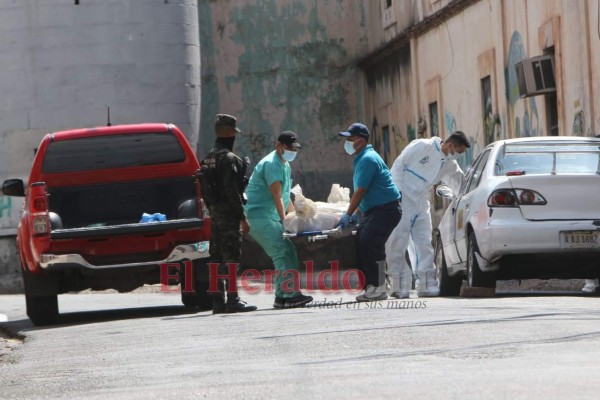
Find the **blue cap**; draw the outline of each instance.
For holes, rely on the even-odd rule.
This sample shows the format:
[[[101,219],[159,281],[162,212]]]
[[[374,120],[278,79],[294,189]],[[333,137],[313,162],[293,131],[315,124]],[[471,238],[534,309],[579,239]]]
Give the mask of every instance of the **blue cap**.
[[[339,135],[340,136],[348,137],[353,136],[357,136],[362,137],[366,139],[368,139],[370,135],[368,128],[363,124],[361,123],[354,123],[346,130],[348,131],[340,132]]]

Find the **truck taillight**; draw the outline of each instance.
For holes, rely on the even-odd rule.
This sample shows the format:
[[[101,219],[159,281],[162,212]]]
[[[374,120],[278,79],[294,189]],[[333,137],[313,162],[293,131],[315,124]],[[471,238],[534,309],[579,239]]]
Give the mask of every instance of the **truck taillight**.
[[[49,231],[49,222],[47,214],[45,215],[38,215],[34,216],[32,221],[33,233],[35,235],[40,235],[47,234]]]
[[[47,205],[46,198],[44,197],[38,197],[33,200],[33,207],[32,211],[42,212],[47,210]]]
[[[522,205],[545,205],[547,203],[543,196],[535,191],[523,189],[500,189],[493,192],[488,199],[488,207],[516,207]]]
[[[49,234],[50,230],[49,222],[48,203],[47,199],[48,197],[46,184],[43,182],[36,182],[31,185],[29,193],[31,197],[30,204],[30,210],[31,232],[36,236]]]

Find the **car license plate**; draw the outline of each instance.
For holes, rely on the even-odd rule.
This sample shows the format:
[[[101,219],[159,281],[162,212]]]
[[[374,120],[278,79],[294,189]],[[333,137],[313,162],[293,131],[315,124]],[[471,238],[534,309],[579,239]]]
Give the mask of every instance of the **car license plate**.
[[[600,248],[600,232],[596,231],[562,231],[561,234],[561,248]]]

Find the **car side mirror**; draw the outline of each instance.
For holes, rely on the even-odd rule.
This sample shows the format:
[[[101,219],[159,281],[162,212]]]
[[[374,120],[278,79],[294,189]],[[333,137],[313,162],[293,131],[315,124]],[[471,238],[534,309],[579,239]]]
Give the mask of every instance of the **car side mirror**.
[[[20,179],[10,179],[3,182],[2,189],[2,193],[7,196],[16,196],[21,197],[25,196],[24,182]]]
[[[435,191],[437,196],[451,200],[452,200],[456,197],[452,191],[449,187],[444,185],[441,185],[437,187]]]

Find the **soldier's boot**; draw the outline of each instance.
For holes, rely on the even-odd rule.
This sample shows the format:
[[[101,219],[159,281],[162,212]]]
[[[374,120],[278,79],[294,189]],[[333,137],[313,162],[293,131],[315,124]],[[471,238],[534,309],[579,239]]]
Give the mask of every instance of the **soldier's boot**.
[[[256,311],[256,306],[250,306],[238,296],[237,285],[237,281],[231,282],[231,279],[225,279],[225,288],[227,292],[227,301],[225,304],[225,312],[229,314],[240,312]],[[237,270],[235,273],[230,275],[237,276]]]
[[[257,306],[249,305],[244,301],[242,301],[236,293],[228,294],[228,298],[225,306],[226,308],[226,313],[249,312],[257,310]]]
[[[225,305],[226,313],[249,312],[257,310],[257,306],[249,305],[240,299],[238,295],[237,286],[237,282],[231,282],[228,280],[226,281],[227,287],[227,300]]]
[[[226,313],[225,296],[225,280],[219,280],[218,284],[219,288],[219,292],[211,294],[213,304],[212,313],[217,314]]]

